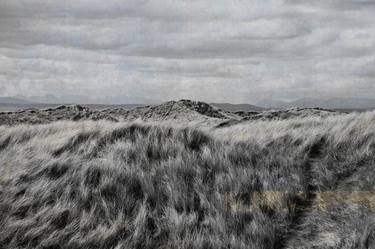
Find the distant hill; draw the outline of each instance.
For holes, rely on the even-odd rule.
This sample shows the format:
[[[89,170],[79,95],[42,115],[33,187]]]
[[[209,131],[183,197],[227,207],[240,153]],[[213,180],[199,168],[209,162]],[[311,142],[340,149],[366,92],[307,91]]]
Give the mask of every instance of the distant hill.
[[[13,105],[24,105],[31,104],[35,103],[35,102],[24,99],[12,97],[0,97],[0,104]]]
[[[273,108],[278,109],[295,107],[308,108],[312,108],[316,107],[330,109],[375,109],[375,99],[365,98],[358,98],[342,97],[340,98],[327,98],[329,99],[321,98],[302,98],[294,101],[288,102],[281,101],[277,100],[264,100],[257,102],[257,105],[267,108]]]
[[[336,109],[359,110],[375,109],[375,99],[365,98],[337,97],[339,98],[302,98],[290,102],[274,99],[264,99],[257,102],[256,105],[246,104],[216,103],[211,103],[210,105],[227,112],[260,112],[271,109],[283,109],[295,107],[306,108],[314,108],[316,107],[328,109]],[[42,107],[41,105],[75,104],[81,104],[85,105],[89,104],[102,105],[124,105],[141,106],[145,104],[138,104],[141,103],[159,103],[156,101],[152,101],[151,99],[125,96],[119,96],[103,97],[99,99],[91,99],[93,98],[77,95],[66,95],[62,96],[48,95],[43,96],[25,97],[24,96],[6,97],[0,97],[0,105],[5,106],[9,106],[24,107],[29,105],[33,107]]]
[[[69,103],[74,104],[72,103],[77,104],[90,103],[91,101],[89,97],[82,96],[78,95],[71,95],[57,96],[50,94],[47,95],[37,96],[24,97],[27,99],[41,103],[50,104],[67,104]]]
[[[371,109],[375,108],[375,99],[363,98],[332,98],[334,99],[327,100],[322,103],[322,106],[331,106],[331,108],[338,109],[350,108],[355,109]]]
[[[288,104],[289,103],[284,101],[273,99],[263,99],[259,101],[254,105],[261,107],[262,108],[283,108],[287,106]]]
[[[37,102],[41,103],[52,104],[96,104],[113,105],[136,104],[145,103],[149,104],[153,103],[157,103],[157,101],[147,98],[136,96],[128,95],[108,96],[104,96],[99,98],[87,96],[79,95],[62,95],[58,96],[49,94],[49,95],[36,96],[24,97],[26,99]]]
[[[234,112],[240,111],[247,112],[255,111],[256,112],[264,111],[266,108],[261,107],[249,104],[239,104],[221,103],[213,103],[209,104],[217,108],[221,109],[225,111]]]
[[[325,102],[329,102],[329,100],[316,98],[303,98],[287,103],[286,107],[305,107],[303,108],[310,107],[314,107],[329,108],[331,108],[327,106],[330,104],[324,104]]]

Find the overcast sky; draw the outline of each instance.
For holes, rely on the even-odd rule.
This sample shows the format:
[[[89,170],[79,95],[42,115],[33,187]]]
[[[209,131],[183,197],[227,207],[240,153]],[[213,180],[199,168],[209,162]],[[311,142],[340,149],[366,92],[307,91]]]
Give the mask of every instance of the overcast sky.
[[[252,103],[264,98],[291,100],[304,97],[324,96],[331,97],[346,96],[375,97],[375,0],[165,0],[66,0],[62,1],[44,0],[0,0],[0,95],[7,96],[22,95],[26,96],[52,94],[57,95],[74,94],[94,97],[113,96],[132,96],[139,99],[160,101],[185,98],[219,102]]]

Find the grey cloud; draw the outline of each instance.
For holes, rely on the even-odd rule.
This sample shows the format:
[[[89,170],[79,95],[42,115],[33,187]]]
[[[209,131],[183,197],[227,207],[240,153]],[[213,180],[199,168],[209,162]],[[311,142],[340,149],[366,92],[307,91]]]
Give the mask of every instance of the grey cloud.
[[[335,11],[350,10],[348,11],[359,10],[367,10],[375,8],[375,2],[371,0],[319,0],[311,1],[303,0],[305,1],[295,0],[286,0],[287,3],[295,5],[303,6],[307,6],[314,7],[322,9],[329,9]]]
[[[193,1],[175,0],[165,0],[161,1],[145,0],[110,0],[106,1],[96,0],[67,0],[63,1],[29,0],[20,0],[16,1],[10,0],[3,0],[0,5],[1,11],[3,17],[18,17],[29,16],[39,18],[64,17],[81,19],[86,18],[98,19],[107,18],[111,19],[116,18],[128,17],[150,19],[154,20],[158,19],[171,21],[174,20],[186,21],[186,19],[192,19],[195,21],[203,21],[226,18],[235,19],[246,19],[257,18],[269,15],[279,11],[283,4],[284,0],[273,0],[248,2],[247,0],[236,0],[229,2],[225,0],[207,1],[191,0]]]
[[[42,0],[2,0],[0,7],[0,88],[5,95],[28,94],[38,95],[52,93],[104,95],[131,94],[163,100],[186,97],[208,101],[253,102],[265,96],[288,99],[317,94],[345,95],[354,89],[369,89],[355,92],[375,96],[375,89],[370,86],[373,82],[375,51],[375,33],[374,2],[367,0],[320,0],[316,1],[274,0],[219,0],[215,1],[149,0],[110,1],[88,0],[46,1]]]

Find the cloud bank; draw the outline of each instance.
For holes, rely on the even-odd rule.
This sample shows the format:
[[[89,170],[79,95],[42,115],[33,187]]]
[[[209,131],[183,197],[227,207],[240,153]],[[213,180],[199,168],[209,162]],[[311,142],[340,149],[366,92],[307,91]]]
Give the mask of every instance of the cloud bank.
[[[174,0],[106,0],[72,0],[58,1],[36,0],[1,0],[0,6],[0,88],[2,95],[82,95],[98,98],[105,96],[135,96],[146,101],[162,101],[172,99],[187,98],[221,102],[242,102],[253,103],[262,98],[270,98],[290,100],[303,97],[326,96],[338,97],[345,96],[375,97],[375,2],[371,0],[232,0],[194,0],[190,1]]]

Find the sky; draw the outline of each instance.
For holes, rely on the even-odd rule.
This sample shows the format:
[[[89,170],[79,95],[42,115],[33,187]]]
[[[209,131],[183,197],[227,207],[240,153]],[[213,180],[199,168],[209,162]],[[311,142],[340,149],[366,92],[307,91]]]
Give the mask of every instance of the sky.
[[[375,0],[369,0],[158,0],[66,0],[62,1],[44,0],[0,0],[0,96],[81,95],[91,99],[112,98],[122,98],[126,102],[151,102],[185,98],[210,102],[255,103],[262,99],[292,100],[307,97],[362,97],[375,98]]]

